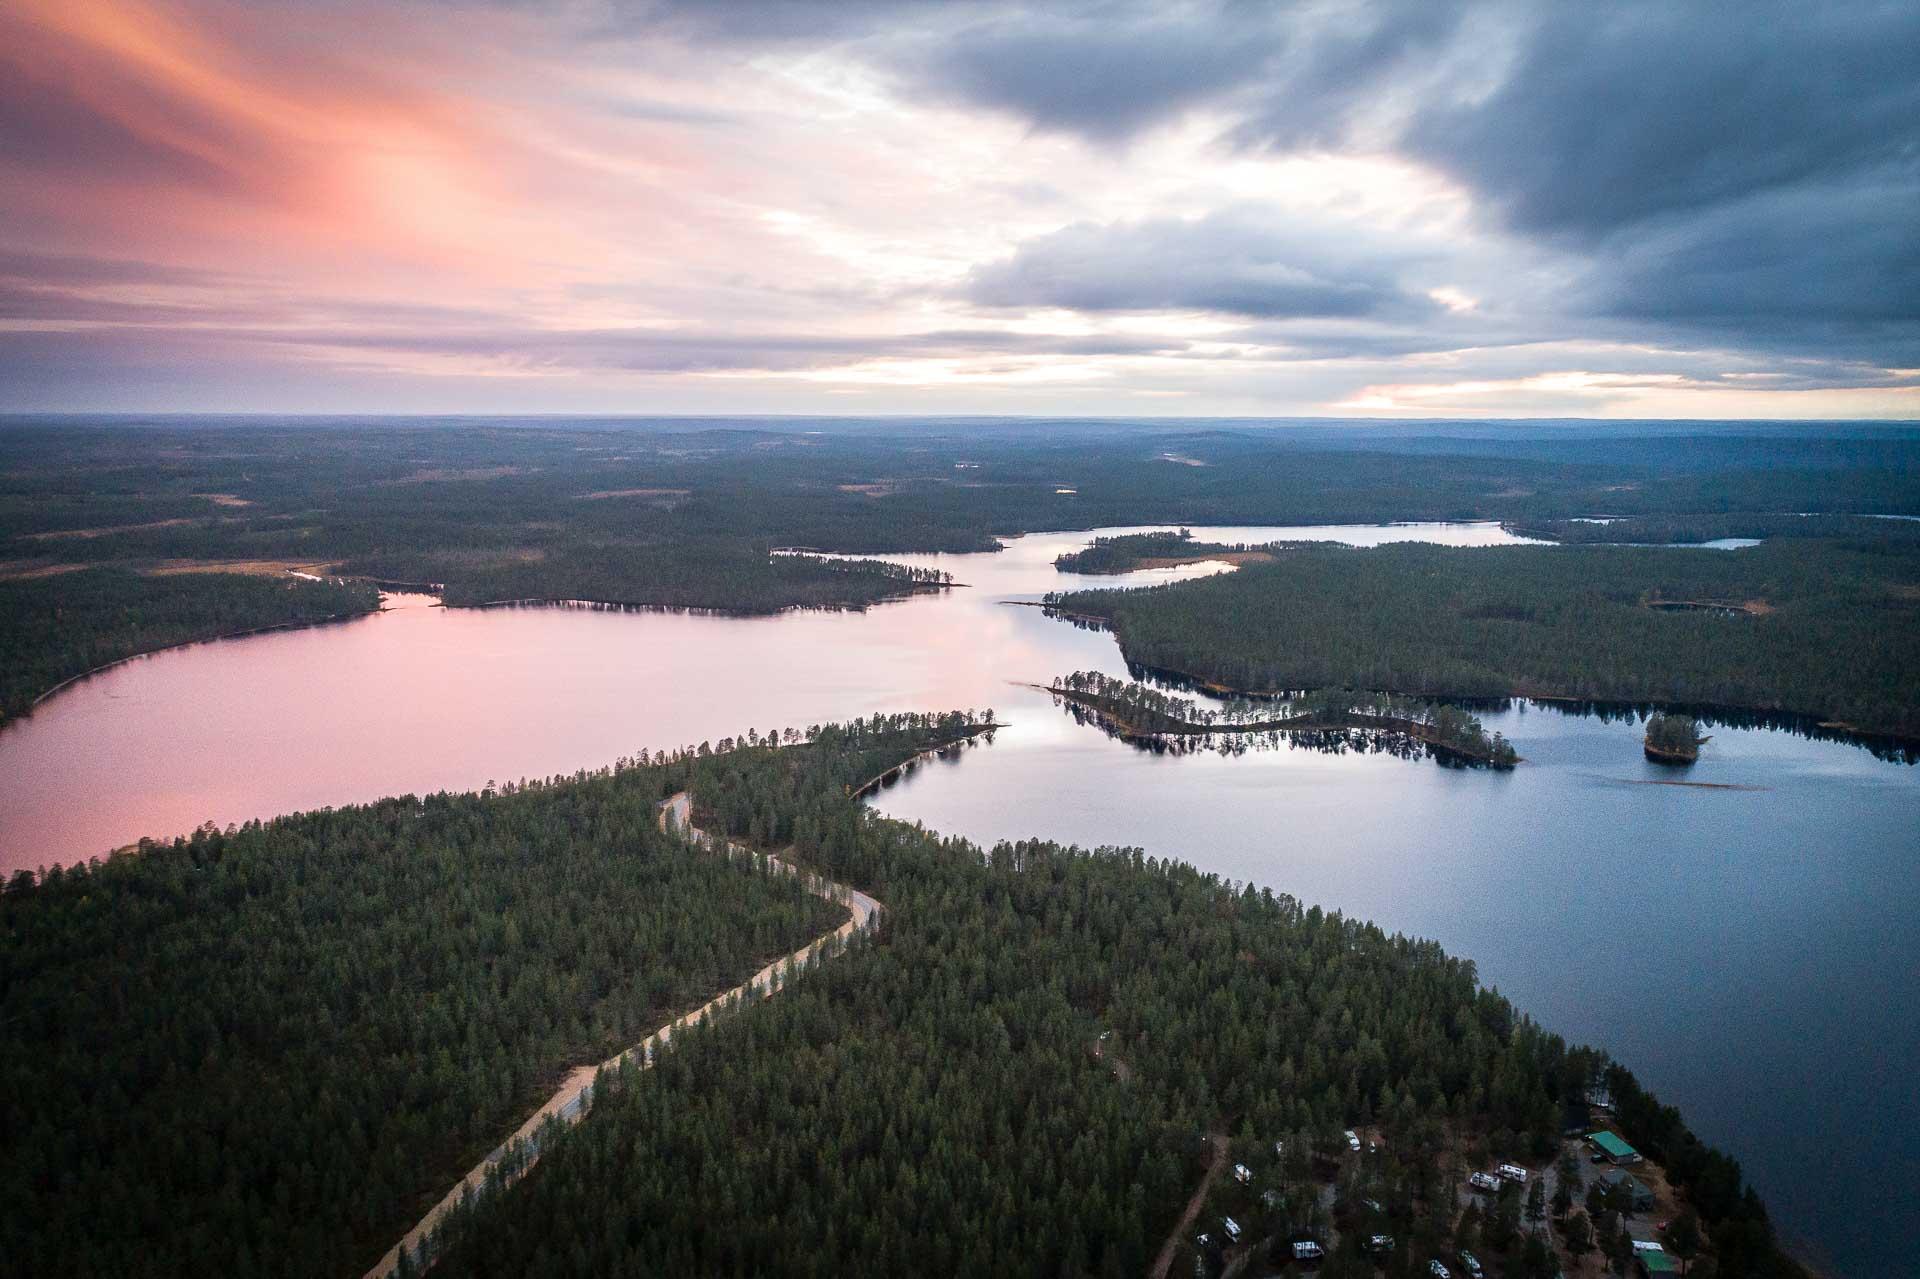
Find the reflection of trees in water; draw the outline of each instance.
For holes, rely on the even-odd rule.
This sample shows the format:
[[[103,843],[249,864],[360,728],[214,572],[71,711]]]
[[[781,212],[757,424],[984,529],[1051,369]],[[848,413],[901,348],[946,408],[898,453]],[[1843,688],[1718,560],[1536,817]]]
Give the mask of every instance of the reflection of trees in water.
[[[1476,765],[1449,752],[1438,750],[1407,734],[1368,728],[1162,735],[1133,732],[1098,709],[1055,696],[1054,705],[1062,707],[1077,725],[1096,729],[1146,754],[1175,757],[1205,752],[1227,756],[1282,749],[1308,750],[1327,755],[1366,754],[1390,755],[1406,761],[1429,757],[1446,767],[1471,767]]]
[[[1692,716],[1703,730],[1715,728],[1779,731],[1810,740],[1844,743],[1867,751],[1878,759],[1911,765],[1920,764],[1920,742],[1824,724],[1814,717],[1784,712],[1730,708],[1701,703],[1671,703],[1516,697],[1512,698],[1453,698],[1448,700],[1464,709],[1484,713],[1514,710],[1521,712],[1546,710],[1572,717],[1596,719],[1603,723],[1637,724],[1662,711]],[[1135,680],[1169,690],[1220,700],[1217,691],[1179,672],[1129,662],[1128,671]],[[1310,692],[1304,689],[1236,695],[1239,701],[1251,704],[1284,702]],[[1075,621],[1082,629],[1103,630],[1105,624]]]

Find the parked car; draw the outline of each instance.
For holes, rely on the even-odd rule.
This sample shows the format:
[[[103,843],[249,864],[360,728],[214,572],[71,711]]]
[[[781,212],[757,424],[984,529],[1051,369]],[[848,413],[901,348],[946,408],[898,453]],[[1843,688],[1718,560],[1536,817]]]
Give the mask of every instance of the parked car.
[[[1450,1272],[1443,1262],[1438,1259],[1434,1259],[1429,1262],[1428,1272],[1432,1279],[1451,1279]]]
[[[1355,1131],[1351,1130],[1345,1130],[1344,1136],[1348,1144],[1350,1151],[1357,1152],[1361,1149],[1361,1142],[1359,1137]]]
[[[1475,1256],[1470,1252],[1462,1250],[1458,1254],[1459,1263],[1470,1279],[1482,1279],[1484,1272],[1482,1267]]]
[[[1526,1168],[1517,1165],[1508,1163],[1503,1163],[1496,1168],[1497,1174],[1504,1179],[1519,1184],[1525,1184],[1530,1176]]]
[[[1234,1218],[1228,1216],[1223,1219],[1223,1230],[1230,1243],[1238,1243],[1242,1235],[1242,1228]]]
[[[1319,1260],[1324,1254],[1324,1248],[1316,1241],[1307,1240],[1294,1242],[1291,1246],[1292,1256],[1296,1262],[1311,1262]]]
[[[1369,1237],[1365,1245],[1366,1251],[1378,1257],[1392,1252],[1396,1242],[1392,1235],[1384,1234],[1374,1234]]]
[[[1477,1190],[1490,1192],[1499,1190],[1500,1180],[1492,1174],[1484,1172],[1473,1172],[1468,1179],[1470,1186]]]

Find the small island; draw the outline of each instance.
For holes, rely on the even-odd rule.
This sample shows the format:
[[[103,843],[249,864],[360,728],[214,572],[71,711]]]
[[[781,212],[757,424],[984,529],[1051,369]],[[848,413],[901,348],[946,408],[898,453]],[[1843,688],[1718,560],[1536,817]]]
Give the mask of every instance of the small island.
[[[1236,565],[1273,560],[1274,554],[1272,547],[1196,541],[1190,529],[1096,537],[1089,546],[1056,557],[1054,564],[1059,571],[1095,575],[1116,575],[1147,568],[1165,568],[1209,561],[1221,561]]]
[[[1689,716],[1657,712],[1648,719],[1644,743],[1644,753],[1649,760],[1666,764],[1691,764],[1698,759],[1700,745],[1709,739],[1699,734],[1696,720]]]
[[[1063,700],[1091,709],[1113,735],[1128,740],[1218,734],[1315,733],[1354,730],[1395,734],[1425,744],[1434,754],[1455,762],[1510,770],[1521,760],[1511,743],[1499,732],[1489,735],[1477,717],[1458,707],[1391,695],[1347,690],[1320,690],[1266,706],[1240,701],[1222,711],[1201,707],[1191,700],[1164,693],[1142,684],[1084,671],[1056,678],[1045,689]]]

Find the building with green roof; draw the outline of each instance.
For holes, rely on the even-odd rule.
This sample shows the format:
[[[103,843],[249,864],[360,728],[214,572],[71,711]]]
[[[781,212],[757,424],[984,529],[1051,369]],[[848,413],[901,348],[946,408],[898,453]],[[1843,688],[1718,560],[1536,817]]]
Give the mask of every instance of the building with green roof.
[[[1603,1130],[1589,1134],[1588,1138],[1609,1161],[1617,1165],[1640,1163],[1642,1157],[1633,1147],[1612,1131]]]

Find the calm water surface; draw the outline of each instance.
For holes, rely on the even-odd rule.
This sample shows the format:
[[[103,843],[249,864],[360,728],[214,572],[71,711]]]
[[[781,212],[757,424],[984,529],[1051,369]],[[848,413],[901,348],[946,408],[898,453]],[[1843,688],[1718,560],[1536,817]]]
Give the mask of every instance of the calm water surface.
[[[0,868],[71,862],[138,839],[305,808],[596,767],[636,751],[891,710],[994,706],[1012,725],[956,762],[926,765],[876,799],[882,811],[985,842],[1038,835],[1087,845],[1134,844],[1443,943],[1543,1023],[1571,1038],[1605,1044],[1712,1140],[1740,1156],[1787,1232],[1807,1238],[1848,1277],[1901,1273],[1920,1217],[1920,1109],[1908,1064],[1920,1058],[1920,771],[1841,744],[1721,726],[1687,780],[1757,785],[1754,791],[1644,785],[1667,775],[1641,759],[1638,728],[1527,705],[1487,717],[1529,761],[1511,774],[1452,770],[1378,754],[1324,755],[1307,749],[1151,756],[1074,723],[1045,695],[1015,686],[1081,668],[1126,674],[1112,639],[1006,604],[1072,585],[1166,581],[1220,570],[1214,564],[1102,579],[1057,574],[1050,561],[1093,533],[1019,537],[999,555],[890,557],[947,569],[968,587],[855,613],[796,613],[761,620],[558,608],[444,610],[425,597],[392,597],[388,613],[346,624],[192,647],[140,660],[84,682],[0,733]],[[1496,525],[1205,529],[1209,541],[1320,537],[1367,544],[1413,538],[1468,545],[1513,542]]]

